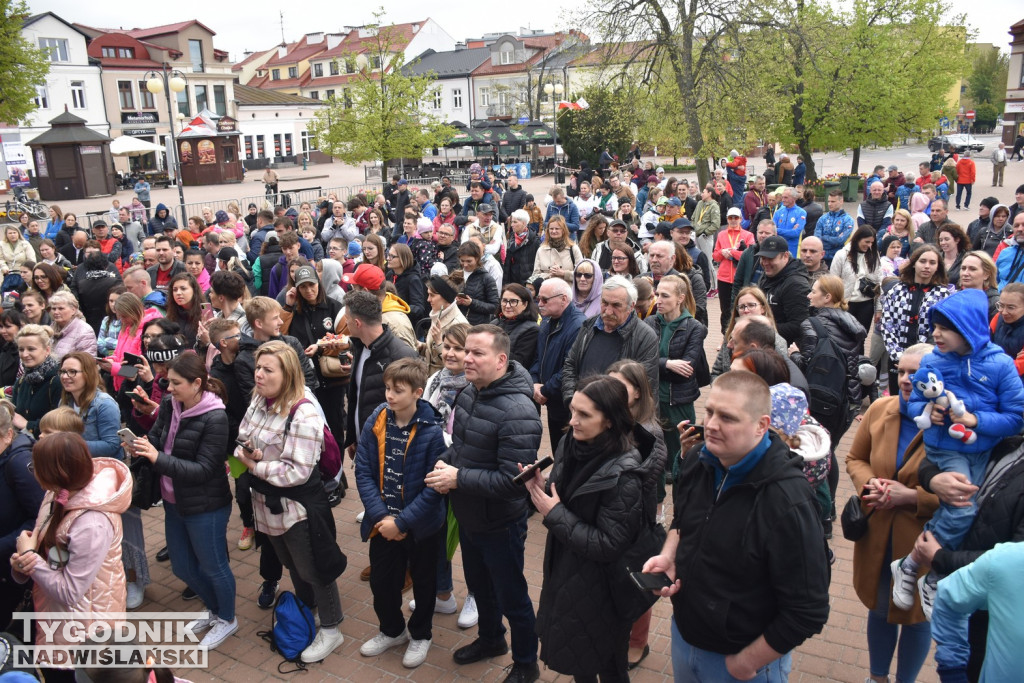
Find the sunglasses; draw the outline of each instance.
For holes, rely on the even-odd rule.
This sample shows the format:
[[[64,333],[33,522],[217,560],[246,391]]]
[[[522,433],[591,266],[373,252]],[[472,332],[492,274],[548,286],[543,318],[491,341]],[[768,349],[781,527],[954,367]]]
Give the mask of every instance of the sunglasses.
[[[553,299],[565,296],[564,294],[558,294],[551,297],[539,296],[537,297],[537,301],[541,304],[546,304]]]
[[[580,272],[582,273],[576,273],[575,275],[576,279],[593,279],[595,274],[591,273],[586,273]]]

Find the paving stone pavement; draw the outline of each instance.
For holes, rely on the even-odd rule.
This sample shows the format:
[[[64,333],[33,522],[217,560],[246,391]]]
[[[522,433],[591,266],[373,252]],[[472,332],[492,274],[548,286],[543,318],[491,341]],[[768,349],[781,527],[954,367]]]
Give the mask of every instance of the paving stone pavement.
[[[432,647],[425,663],[412,671],[401,665],[402,646],[372,659],[360,656],[358,648],[378,631],[369,584],[358,579],[359,572],[367,565],[367,546],[360,541],[355,516],[361,509],[357,494],[351,487],[347,496],[335,510],[340,544],[350,564],[338,583],[346,620],[341,625],[345,643],[322,663],[313,665],[299,680],[311,683],[315,681],[387,681],[406,679],[424,683],[439,681],[503,681],[503,669],[511,663],[510,655],[460,668],[452,662],[451,652],[473,640],[477,629],[460,630],[456,624],[457,615],[435,615]],[[830,619],[822,632],[794,651],[791,681],[798,683],[833,681],[860,683],[867,677],[866,611],[852,589],[852,545],[840,536],[838,522],[833,546],[837,557],[832,574]],[[258,572],[258,550],[240,551],[235,546],[242,527],[237,513],[232,515],[228,532],[231,560],[238,587],[237,615],[240,629],[210,654],[208,670],[181,670],[178,674],[194,681],[225,681],[240,683],[286,680],[296,675],[280,675],[276,668],[281,659],[256,633],[270,628],[270,612],[259,609],[255,602],[261,582]],[[163,513],[160,507],[143,513],[152,580],[142,610],[196,610],[197,604],[180,600],[183,584],[171,573],[169,563],[157,563],[153,557],[163,545]],[[651,653],[630,677],[637,683],[657,683],[672,680],[670,645],[671,604],[664,599],[656,605],[651,626]],[[545,531],[537,514],[530,519],[525,558],[526,576],[535,604],[540,595]],[[855,423],[843,439],[838,453],[841,471],[838,499],[844,502],[853,491],[842,461],[859,423]],[[459,553],[454,558],[455,593],[461,606],[466,593]],[[705,344],[710,359],[722,341],[720,331],[712,329]],[[924,683],[938,681],[931,656],[918,680]],[[542,668],[542,681],[569,681],[567,677]],[[709,301],[709,319],[718,321],[718,300]],[[703,397],[697,404],[698,420],[703,415]],[[281,589],[291,589],[286,570]],[[549,452],[547,437],[543,438],[542,455]],[[350,483],[355,481],[348,461]]]

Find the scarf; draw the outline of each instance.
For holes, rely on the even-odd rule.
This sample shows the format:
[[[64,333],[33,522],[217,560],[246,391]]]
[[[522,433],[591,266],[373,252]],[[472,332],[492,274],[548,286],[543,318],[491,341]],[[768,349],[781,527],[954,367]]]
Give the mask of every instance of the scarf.
[[[565,487],[560,492],[560,497],[567,502],[576,491],[588,481],[607,459],[615,455],[614,451],[618,441],[611,438],[606,432],[588,442],[577,441],[570,431],[569,438],[564,440],[564,452],[565,462],[560,484]]]
[[[457,375],[452,374],[449,369],[444,368],[436,374],[426,395],[431,396],[437,391],[440,402],[435,406],[445,422],[450,414],[457,394],[469,384],[464,373]]]
[[[38,386],[47,381],[55,375],[58,369],[58,361],[52,356],[48,356],[40,365],[32,369],[27,368],[23,378],[26,382],[33,386]]]

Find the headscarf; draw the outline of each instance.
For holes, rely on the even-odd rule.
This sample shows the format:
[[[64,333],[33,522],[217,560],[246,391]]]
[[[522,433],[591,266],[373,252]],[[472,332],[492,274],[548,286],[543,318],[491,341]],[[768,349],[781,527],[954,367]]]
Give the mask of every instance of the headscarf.
[[[575,267],[573,271],[573,303],[575,307],[583,313],[585,317],[592,317],[600,314],[600,303],[601,291],[603,284],[603,274],[598,263],[592,259],[582,259]],[[594,273],[592,288],[585,299],[581,301],[577,300],[576,273],[583,264],[590,264]]]

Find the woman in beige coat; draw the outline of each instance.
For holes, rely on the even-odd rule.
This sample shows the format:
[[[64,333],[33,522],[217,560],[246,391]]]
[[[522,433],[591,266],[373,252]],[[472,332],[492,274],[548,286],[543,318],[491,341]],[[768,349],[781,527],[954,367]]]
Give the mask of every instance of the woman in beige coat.
[[[458,306],[454,304],[458,291],[447,277],[434,276],[427,282],[427,301],[431,308],[429,315],[431,323],[424,342],[417,342],[417,350],[421,356],[429,365],[429,376],[445,367],[442,354],[444,334],[453,326],[459,324],[468,324],[468,321]]]
[[[905,350],[899,362],[899,395],[884,397],[872,403],[858,429],[846,461],[847,469],[857,492],[867,492],[862,498],[866,512],[874,510],[869,520],[869,531],[855,544],[853,585],[858,597],[868,610],[867,635],[870,663],[870,681],[887,682],[893,652],[898,648],[896,681],[914,681],[927,656],[931,640],[930,626],[924,617],[917,594],[913,609],[904,612],[891,604],[891,560],[909,552],[939,503],[937,497],[921,488],[917,473],[925,454],[922,438],[911,417],[902,412],[912,389],[911,378],[932,346],[918,343]]]
[[[553,215],[549,221],[542,237],[543,241],[536,254],[534,270],[529,281],[539,278],[560,277],[571,285],[575,266],[583,257],[582,253],[577,245],[570,238],[568,229],[563,217],[559,215]]]

